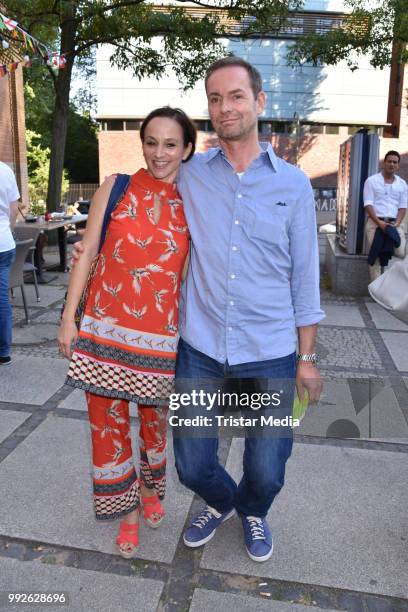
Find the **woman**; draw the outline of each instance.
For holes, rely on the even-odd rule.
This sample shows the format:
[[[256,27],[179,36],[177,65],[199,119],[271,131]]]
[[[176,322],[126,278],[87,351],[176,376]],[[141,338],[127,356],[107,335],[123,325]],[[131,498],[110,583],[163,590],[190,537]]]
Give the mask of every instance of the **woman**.
[[[11,267],[15,257],[15,243],[11,231],[15,224],[18,211],[18,201],[20,196],[14,175],[11,169],[5,164],[0,161],[0,366],[11,364],[12,319],[12,310],[9,298],[9,280]]]
[[[138,522],[141,503],[145,521],[152,527],[158,527],[165,514],[160,502],[165,493],[166,408],[168,397],[172,390],[177,341],[178,297],[183,268],[186,264],[189,244],[189,235],[181,201],[174,183],[180,165],[194,154],[196,134],[194,126],[182,111],[165,107],[151,112],[141,126],[140,133],[147,170],[141,169],[132,176],[128,188],[113,212],[90,286],[79,335],[74,321],[75,311],[86,283],[89,271],[98,249],[104,214],[115,178],[110,176],[94,195],[83,243],[83,253],[72,274],[58,338],[61,351],[71,360],[67,383],[86,391],[92,438],[94,473],[94,505],[97,519],[111,519],[123,516],[117,541],[121,555],[130,559],[138,544]],[[140,484],[134,467],[129,428],[129,401],[137,402],[140,422]]]

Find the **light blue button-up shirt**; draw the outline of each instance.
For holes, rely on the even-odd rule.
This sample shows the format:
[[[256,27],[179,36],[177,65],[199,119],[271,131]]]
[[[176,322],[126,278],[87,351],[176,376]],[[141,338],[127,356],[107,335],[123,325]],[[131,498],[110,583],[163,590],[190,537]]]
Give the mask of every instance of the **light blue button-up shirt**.
[[[221,148],[213,148],[202,154],[196,154],[189,163],[183,164],[178,179],[178,187],[183,200],[192,240],[191,259],[187,277],[182,287],[180,315],[180,333],[182,338],[193,347],[221,363],[238,364],[282,357],[295,352],[297,340],[296,327],[318,323],[325,316],[320,307],[318,249],[314,198],[310,182],[302,171],[277,157],[270,144],[239,178]]]

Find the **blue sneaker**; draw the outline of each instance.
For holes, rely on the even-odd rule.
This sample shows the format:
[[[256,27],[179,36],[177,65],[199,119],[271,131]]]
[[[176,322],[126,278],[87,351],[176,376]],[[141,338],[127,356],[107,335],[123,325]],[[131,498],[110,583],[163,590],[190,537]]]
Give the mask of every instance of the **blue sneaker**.
[[[248,555],[253,561],[262,562],[267,560],[271,557],[273,550],[273,542],[272,535],[266,520],[259,517],[249,516],[241,516],[244,532],[245,543]]]
[[[192,521],[190,525],[186,530],[182,539],[187,547],[198,547],[205,544],[213,537],[218,526],[223,522],[227,520],[234,515],[235,511],[234,509],[223,513],[220,513],[213,508],[207,505],[200,514],[197,515]]]

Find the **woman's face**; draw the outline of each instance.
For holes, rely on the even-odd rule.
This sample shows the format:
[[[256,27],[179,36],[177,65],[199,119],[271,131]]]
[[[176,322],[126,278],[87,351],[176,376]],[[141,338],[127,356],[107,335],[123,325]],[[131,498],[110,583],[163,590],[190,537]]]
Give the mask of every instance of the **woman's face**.
[[[155,178],[165,182],[173,183],[182,160],[187,158],[191,149],[191,143],[186,148],[184,145],[182,128],[176,121],[170,118],[162,117],[155,117],[150,121],[146,127],[142,147],[149,174]]]

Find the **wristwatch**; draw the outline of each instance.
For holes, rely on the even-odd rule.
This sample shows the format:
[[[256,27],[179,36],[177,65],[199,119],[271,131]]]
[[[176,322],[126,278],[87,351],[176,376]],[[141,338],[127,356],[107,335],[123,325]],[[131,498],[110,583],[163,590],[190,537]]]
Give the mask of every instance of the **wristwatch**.
[[[312,353],[310,354],[298,354],[297,357],[297,361],[299,361],[311,363],[314,365],[318,362],[318,358],[316,353]]]

